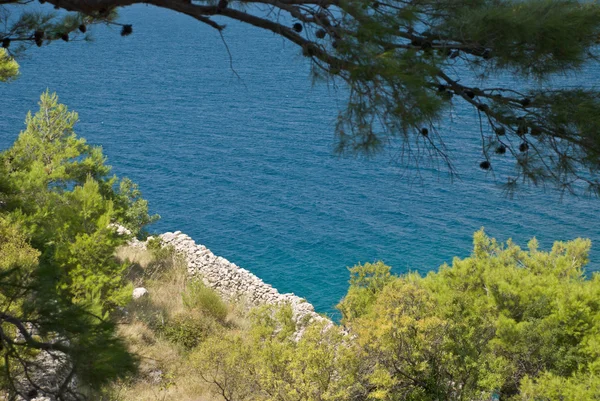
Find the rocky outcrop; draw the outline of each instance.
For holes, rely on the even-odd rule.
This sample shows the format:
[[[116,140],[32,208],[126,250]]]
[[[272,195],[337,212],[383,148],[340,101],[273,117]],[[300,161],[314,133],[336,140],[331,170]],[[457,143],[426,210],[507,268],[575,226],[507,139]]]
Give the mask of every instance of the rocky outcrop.
[[[294,318],[302,326],[311,321],[330,321],[316,313],[312,304],[292,293],[281,294],[274,288],[247,270],[238,266],[222,257],[215,255],[203,245],[196,244],[194,240],[187,235],[177,231],[173,233],[168,232],[159,236],[165,246],[171,246],[185,258],[189,275],[203,279],[204,284],[216,291],[225,300],[243,302],[250,306],[271,305],[282,305],[287,304],[291,306]],[[138,243],[138,247],[144,243]]]
[[[71,364],[69,358],[61,352],[54,351],[40,351],[33,361],[27,364],[27,370],[16,374],[17,379],[14,384],[18,394],[15,399],[18,401],[54,401],[57,399],[55,395],[60,393],[62,396],[61,400],[79,400],[76,378],[72,375],[71,368]]]

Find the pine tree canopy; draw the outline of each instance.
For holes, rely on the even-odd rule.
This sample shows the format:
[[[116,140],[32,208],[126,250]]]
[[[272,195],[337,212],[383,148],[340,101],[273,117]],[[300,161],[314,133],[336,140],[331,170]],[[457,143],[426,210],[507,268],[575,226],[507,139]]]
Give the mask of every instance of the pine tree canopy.
[[[40,98],[39,111],[26,117],[26,129],[21,132],[12,147],[0,153],[0,394],[11,396],[5,399],[31,400],[38,393],[50,394],[58,400],[78,400],[83,398],[75,389],[73,378],[83,387],[93,389],[135,370],[137,359],[128,352],[122,340],[116,336],[114,321],[110,319],[118,309],[130,301],[133,286],[125,279],[129,264],[118,262],[114,256],[116,249],[159,217],[149,215],[147,201],[143,199],[137,185],[125,178],[120,180],[113,176],[100,147],[91,146],[74,132],[79,116],[60,103],[56,95],[46,92]],[[120,235],[114,225],[127,227],[131,235]]]
[[[403,163],[414,164],[425,154],[446,164],[452,173],[454,168],[445,145],[448,138],[439,125],[449,108],[461,102],[470,105],[480,116],[471,147],[481,154],[480,169],[496,171],[511,187],[521,182],[553,186],[563,191],[600,193],[600,93],[589,82],[579,82],[580,86],[559,87],[551,80],[559,74],[575,74],[584,66],[596,61],[600,31],[600,7],[599,3],[568,0],[253,0],[248,1],[132,0],[47,0],[56,8],[67,12],[45,13],[27,0],[0,0],[0,39],[3,47],[12,52],[87,35],[88,27],[100,23],[119,24],[123,37],[133,33],[135,27],[117,18],[116,9],[136,4],[148,4],[185,14],[220,31],[226,28],[223,21],[234,20],[273,32],[296,44],[311,62],[315,71],[329,78],[343,81],[348,87],[348,102],[340,112],[336,127],[337,151],[369,154],[388,146],[400,146]],[[506,172],[494,169],[502,158],[514,160],[514,169]],[[491,79],[500,75],[514,77],[504,86]]]

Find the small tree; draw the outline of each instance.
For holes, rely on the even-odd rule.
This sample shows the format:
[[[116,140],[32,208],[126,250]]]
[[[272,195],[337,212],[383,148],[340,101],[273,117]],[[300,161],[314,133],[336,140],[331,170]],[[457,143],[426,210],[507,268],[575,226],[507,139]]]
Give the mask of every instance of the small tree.
[[[12,147],[0,154],[0,317],[0,346],[2,387],[14,396],[30,399],[36,394],[52,395],[61,399],[80,399],[80,389],[94,389],[112,379],[126,375],[135,368],[135,358],[128,354],[123,343],[115,337],[114,325],[109,318],[112,311],[130,300],[132,286],[123,279],[126,265],[116,261],[115,248],[129,239],[117,233],[112,224],[122,224],[136,234],[147,223],[158,218],[149,216],[146,201],[142,199],[136,186],[128,180],[121,181],[109,176],[110,170],[100,148],[90,146],[73,131],[78,116],[59,103],[56,95],[46,93],[41,96],[39,113],[27,115],[26,127]],[[72,385],[75,375],[80,387]]]

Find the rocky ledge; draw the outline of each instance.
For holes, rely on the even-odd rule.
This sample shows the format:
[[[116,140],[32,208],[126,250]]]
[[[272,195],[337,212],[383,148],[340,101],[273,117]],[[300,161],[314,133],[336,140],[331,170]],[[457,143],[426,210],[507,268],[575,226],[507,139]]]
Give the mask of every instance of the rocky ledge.
[[[311,321],[322,321],[330,323],[331,321],[316,313],[312,304],[292,293],[281,294],[274,288],[247,270],[238,266],[222,257],[215,255],[203,245],[196,244],[194,240],[186,234],[177,231],[164,233],[159,236],[164,246],[173,246],[175,250],[185,258],[189,275],[203,280],[204,284],[216,291],[222,298],[228,301],[243,302],[249,306],[272,305],[283,305],[288,304],[292,308],[294,320],[302,326]],[[144,242],[138,242],[136,246],[145,246]]]

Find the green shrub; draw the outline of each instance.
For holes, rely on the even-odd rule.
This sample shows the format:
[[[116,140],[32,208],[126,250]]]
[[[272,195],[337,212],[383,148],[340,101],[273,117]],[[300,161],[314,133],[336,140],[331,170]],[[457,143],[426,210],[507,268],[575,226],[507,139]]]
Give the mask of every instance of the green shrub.
[[[342,324],[355,319],[367,313],[380,292],[388,283],[394,279],[390,272],[390,267],[380,261],[375,263],[366,263],[363,265],[359,264],[349,269],[350,273],[350,286],[347,294],[342,301],[336,306],[342,315]]]
[[[194,313],[182,313],[167,320],[157,328],[159,332],[168,340],[189,350],[196,347],[210,335],[216,331],[217,326],[214,320]]]
[[[183,295],[183,301],[186,308],[200,310],[220,322],[224,321],[227,315],[228,311],[227,305],[222,300],[218,294],[213,290],[204,285],[200,280],[189,283]]]
[[[464,259],[454,258],[452,266],[444,265],[436,272],[430,272],[424,277],[414,273],[388,278],[384,265],[375,272],[385,279],[367,280],[373,268],[363,274],[364,267],[355,268],[357,280],[352,280],[348,295],[342,302],[346,325],[362,350],[360,371],[369,372],[365,378],[370,394],[361,399],[384,400],[473,400],[492,399],[495,393],[501,401],[559,401],[598,400],[600,385],[600,275],[596,274],[586,280],[584,267],[588,260],[589,240],[578,239],[568,242],[556,242],[550,252],[540,251],[534,238],[525,251],[511,242],[500,244],[480,230],[474,235],[474,250],[470,257]]]

